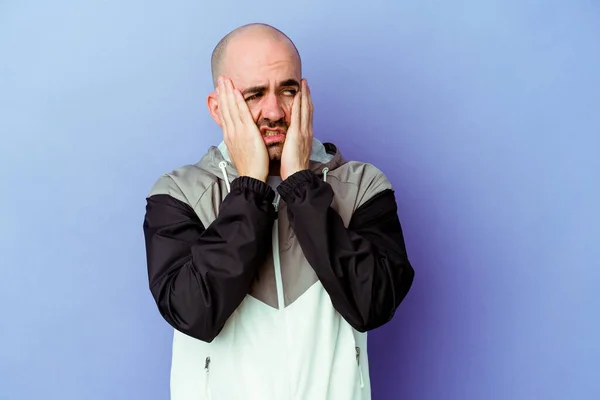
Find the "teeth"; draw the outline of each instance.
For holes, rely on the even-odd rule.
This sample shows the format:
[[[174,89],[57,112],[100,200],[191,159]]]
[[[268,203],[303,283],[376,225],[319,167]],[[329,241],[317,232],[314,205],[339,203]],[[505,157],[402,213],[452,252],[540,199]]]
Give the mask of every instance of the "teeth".
[[[265,136],[274,136],[279,134],[279,132],[277,131],[266,130],[265,132]]]

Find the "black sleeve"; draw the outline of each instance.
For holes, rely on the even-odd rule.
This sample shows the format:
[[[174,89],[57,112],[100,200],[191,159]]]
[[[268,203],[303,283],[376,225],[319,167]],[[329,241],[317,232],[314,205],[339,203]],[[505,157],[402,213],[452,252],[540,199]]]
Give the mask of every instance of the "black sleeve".
[[[292,175],[277,188],[288,205],[288,214],[293,228],[305,255],[329,295],[335,308],[351,326],[362,332],[374,329],[390,321],[412,285],[415,272],[408,260],[393,191],[387,188],[363,204],[355,211],[347,229],[339,214],[330,206],[333,198],[333,191],[330,185],[322,181],[312,171],[304,170]]]
[[[219,215],[206,229],[190,206],[166,194],[156,194],[148,198],[143,226],[144,230],[150,290],[161,314],[169,324],[179,331],[203,341],[210,342],[217,336],[230,316],[248,293],[259,266],[264,262],[271,245],[271,229],[275,217],[273,204],[274,192],[266,183],[249,177],[238,177],[231,184],[231,191],[222,202]]]

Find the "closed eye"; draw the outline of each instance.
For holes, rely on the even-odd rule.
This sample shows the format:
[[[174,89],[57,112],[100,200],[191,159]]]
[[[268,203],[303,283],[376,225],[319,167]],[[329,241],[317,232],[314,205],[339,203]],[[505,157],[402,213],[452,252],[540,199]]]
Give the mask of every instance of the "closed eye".
[[[244,100],[249,101],[255,100],[262,96],[262,93],[256,93],[254,94],[249,96]]]

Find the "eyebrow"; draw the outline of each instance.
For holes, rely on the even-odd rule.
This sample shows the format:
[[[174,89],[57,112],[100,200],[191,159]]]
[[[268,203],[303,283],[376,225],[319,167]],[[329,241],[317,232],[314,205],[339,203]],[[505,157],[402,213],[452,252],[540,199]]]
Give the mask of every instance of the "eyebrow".
[[[267,90],[267,86],[265,85],[260,85],[256,86],[250,87],[242,91],[242,95],[247,95],[252,93],[256,93],[263,92]],[[297,80],[293,79],[289,79],[279,83],[278,87],[292,87],[299,88],[300,84]]]

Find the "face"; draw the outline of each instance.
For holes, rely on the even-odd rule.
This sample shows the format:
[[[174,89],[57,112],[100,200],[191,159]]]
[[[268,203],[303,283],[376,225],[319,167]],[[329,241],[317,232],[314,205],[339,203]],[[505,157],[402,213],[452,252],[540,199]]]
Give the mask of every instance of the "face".
[[[271,160],[280,160],[287,131],[290,123],[293,98],[300,88],[301,74],[300,62],[291,44],[283,40],[271,39],[253,36],[234,39],[227,48],[222,74],[231,79],[235,88],[240,90],[252,115],[254,120],[262,135]],[[209,108],[213,117],[221,125],[218,117],[216,95],[212,94],[209,98]]]

